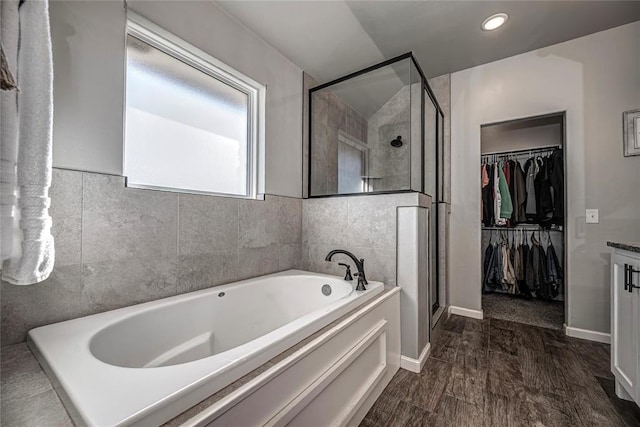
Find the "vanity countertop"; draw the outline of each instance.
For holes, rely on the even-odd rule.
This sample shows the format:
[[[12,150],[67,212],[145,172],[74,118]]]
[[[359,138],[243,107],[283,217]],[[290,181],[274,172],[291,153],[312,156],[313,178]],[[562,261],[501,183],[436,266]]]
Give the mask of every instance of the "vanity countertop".
[[[640,243],[636,242],[613,242],[609,241],[608,240],[607,245],[608,246],[619,249],[633,252],[640,253]]]

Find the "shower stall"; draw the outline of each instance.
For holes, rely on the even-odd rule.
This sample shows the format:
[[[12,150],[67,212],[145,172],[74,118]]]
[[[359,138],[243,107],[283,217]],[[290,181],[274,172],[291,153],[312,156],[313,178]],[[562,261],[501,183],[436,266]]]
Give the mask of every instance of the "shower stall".
[[[410,52],[327,83],[309,89],[309,107],[308,186],[306,191],[309,198],[346,196],[360,194],[378,194],[408,192],[419,192],[431,196],[429,244],[429,296],[432,312],[439,315],[442,295],[438,282],[438,202],[442,201],[444,115],[417,61]]]

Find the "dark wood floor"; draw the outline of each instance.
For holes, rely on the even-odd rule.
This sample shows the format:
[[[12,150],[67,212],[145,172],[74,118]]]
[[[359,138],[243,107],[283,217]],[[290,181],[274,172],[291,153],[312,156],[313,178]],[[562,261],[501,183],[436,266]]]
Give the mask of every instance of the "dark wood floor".
[[[420,375],[400,369],[360,425],[369,427],[398,426],[630,426],[640,426],[640,410],[635,404],[617,399],[613,392],[613,378],[609,368],[609,346],[602,344],[567,337],[560,331],[495,319],[476,320],[452,315],[434,334],[432,352]]]

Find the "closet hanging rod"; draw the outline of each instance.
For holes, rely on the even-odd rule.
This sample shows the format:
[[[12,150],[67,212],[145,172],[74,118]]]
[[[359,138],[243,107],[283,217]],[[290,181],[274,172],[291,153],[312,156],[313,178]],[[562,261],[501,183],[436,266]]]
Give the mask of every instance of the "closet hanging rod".
[[[548,151],[552,151],[557,148],[562,148],[562,145],[549,145],[551,146],[536,147],[536,148],[516,150],[504,151],[489,152],[481,153],[482,157],[486,156],[495,155],[514,155],[520,153],[524,154],[529,153],[535,153]]]
[[[564,230],[561,228],[557,228],[545,229],[539,226],[537,227],[533,226],[519,227],[512,227],[482,226],[481,229],[486,230],[494,231],[492,230],[509,231],[541,231],[545,232],[549,231],[554,232],[561,232]]]

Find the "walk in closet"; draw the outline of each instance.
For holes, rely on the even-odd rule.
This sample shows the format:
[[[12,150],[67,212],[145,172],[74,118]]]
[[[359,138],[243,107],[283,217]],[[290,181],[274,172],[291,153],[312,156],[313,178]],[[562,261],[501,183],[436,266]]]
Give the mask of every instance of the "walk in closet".
[[[482,205],[481,213],[482,233],[482,300],[485,316],[558,329],[564,324],[565,274],[565,251],[564,246],[565,208],[564,113],[559,113],[484,125],[481,129],[481,183]]]

